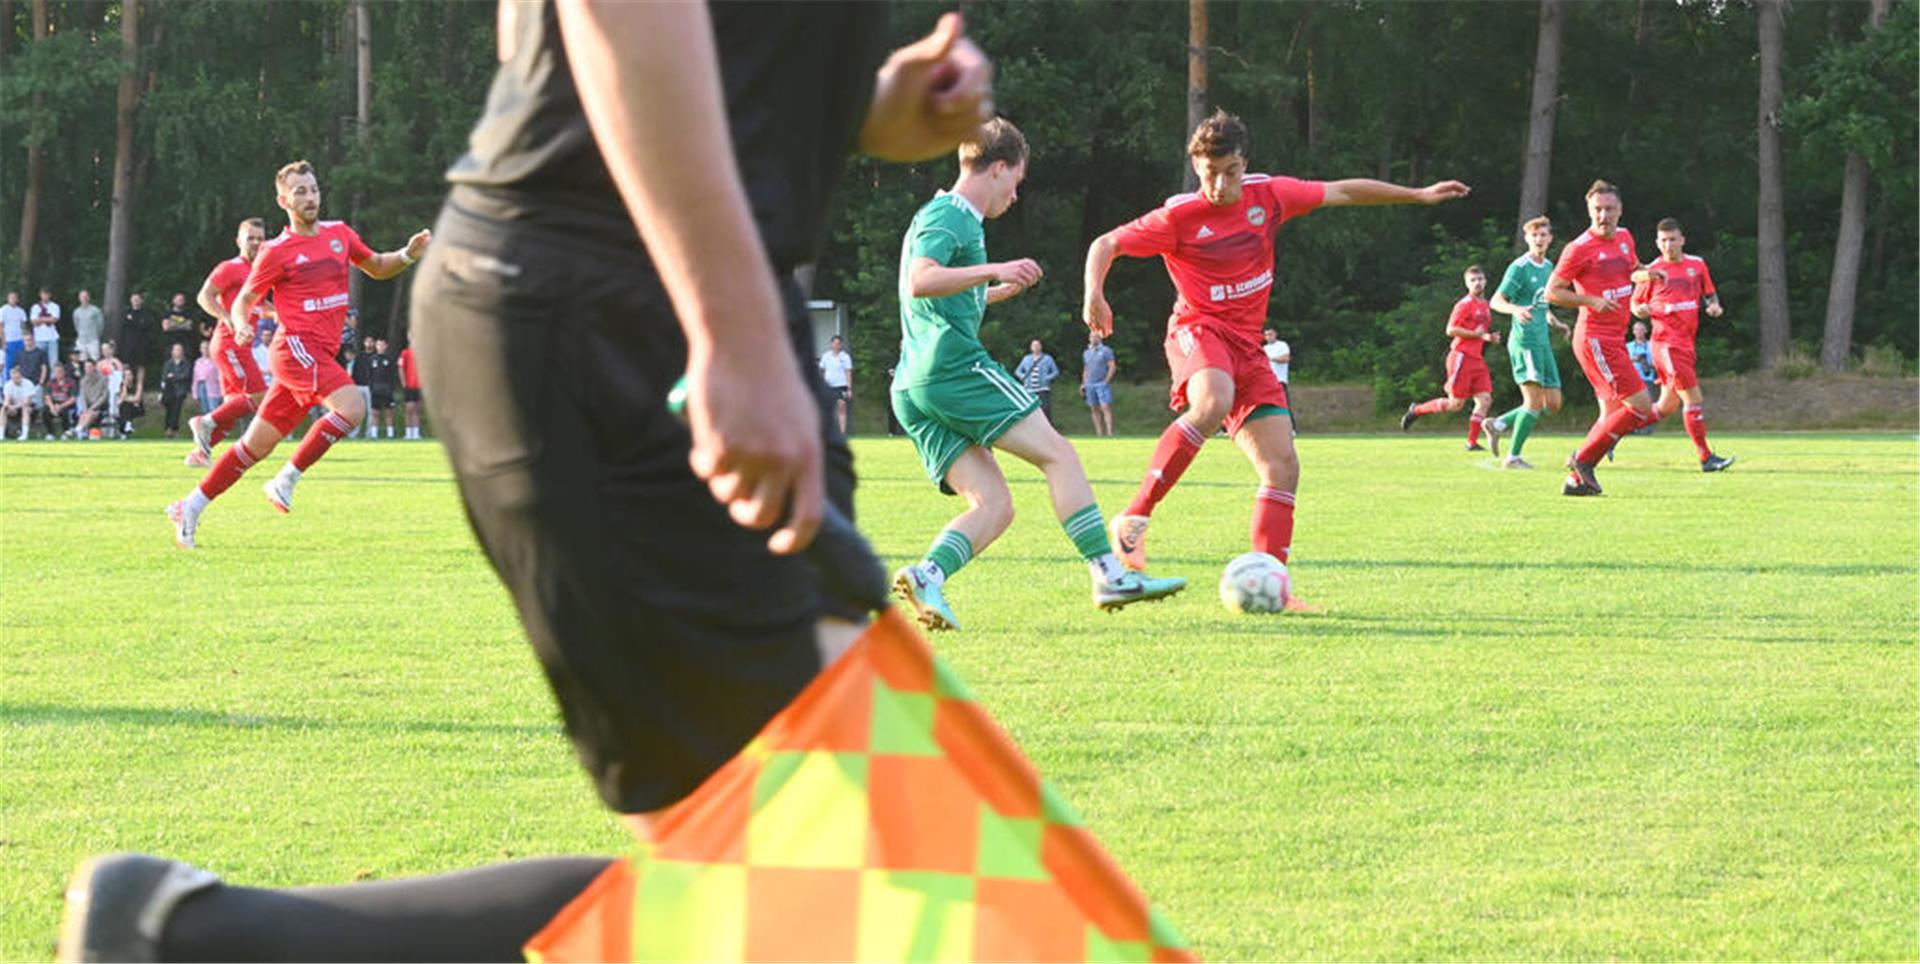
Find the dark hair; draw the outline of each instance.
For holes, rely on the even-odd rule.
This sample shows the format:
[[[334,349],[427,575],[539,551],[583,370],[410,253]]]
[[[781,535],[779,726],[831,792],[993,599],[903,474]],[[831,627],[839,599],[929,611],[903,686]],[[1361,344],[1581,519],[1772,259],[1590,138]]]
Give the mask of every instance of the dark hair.
[[[243,230],[248,227],[258,227],[265,231],[265,222],[263,218],[257,217],[249,217],[240,222],[236,227],[236,232]]]
[[[1469,265],[1462,274],[1478,274],[1485,276],[1486,272],[1480,264],[1476,263]]]
[[[1623,197],[1616,185],[1604,180],[1595,180],[1586,191],[1585,197],[1589,198],[1601,194],[1610,194],[1618,198]]]
[[[1671,231],[1677,233],[1684,233],[1681,225],[1675,218],[1669,217],[1659,221],[1656,227],[1656,232],[1665,231]]]
[[[291,162],[283,166],[276,172],[275,179],[276,193],[285,186],[286,181],[295,175],[314,175],[314,170],[311,164],[304,159]]]
[[[1250,134],[1241,119],[1218,108],[1214,113],[1196,127],[1189,141],[1187,152],[1190,157],[1204,156],[1218,158],[1239,154],[1244,157],[1250,152]]]
[[[1002,117],[996,117],[980,126],[975,135],[959,145],[958,156],[962,168],[970,172],[985,172],[994,162],[1003,162],[1010,168],[1017,167],[1027,160],[1029,149],[1026,139],[1017,127]]]

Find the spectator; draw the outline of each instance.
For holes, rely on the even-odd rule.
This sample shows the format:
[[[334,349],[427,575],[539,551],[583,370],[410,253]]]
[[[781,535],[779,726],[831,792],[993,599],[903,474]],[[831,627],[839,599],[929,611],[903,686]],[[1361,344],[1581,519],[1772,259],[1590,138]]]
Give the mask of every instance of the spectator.
[[[1627,347],[1632,362],[1650,392],[1658,382],[1658,371],[1653,363],[1648,324],[1643,321],[1635,321],[1631,327],[1632,335]],[[1632,430],[1633,435],[1651,434],[1654,428],[1653,424],[1646,424]]]
[[[38,391],[34,384],[26,380],[21,369],[15,366],[9,370],[9,378],[0,390],[0,435],[4,435],[8,421],[17,415],[19,422],[18,441],[28,440],[31,414],[34,410]]]
[[[1263,350],[1276,377],[1286,395],[1290,424],[1297,434],[1297,421],[1294,416],[1295,401],[1289,389],[1290,347],[1285,341],[1280,340],[1274,328],[1265,328],[1263,332]]]
[[[373,339],[373,349],[368,358],[368,387],[370,411],[374,414],[368,421],[370,437],[378,437],[379,424],[384,424],[387,438],[394,438],[393,402],[398,380],[395,360],[385,339]]]
[[[100,344],[104,327],[104,314],[99,307],[92,303],[90,292],[84,289],[78,292],[78,303],[73,313],[72,319],[76,337],[76,345],[89,359],[98,360],[100,356]]]
[[[157,323],[152,311],[146,308],[143,294],[135,293],[130,296],[128,310],[124,313],[119,334],[115,343],[115,356],[125,374],[131,376],[133,393],[143,395],[147,360]],[[115,390],[113,404],[118,405],[121,391]]]
[[[41,409],[46,438],[61,438],[73,426],[77,413],[77,384],[63,364],[52,367],[47,383],[42,388],[42,400]]]
[[[47,352],[42,349],[36,336],[32,331],[27,331],[23,340],[23,347],[14,364],[19,368],[28,382],[37,387],[44,384],[49,374],[50,360]]]
[[[99,363],[89,359],[83,361],[83,372],[79,385],[79,415],[71,434],[77,437],[90,438],[90,431],[98,431],[98,426],[105,418],[109,404],[110,392],[109,378],[99,370],[111,358],[109,350],[112,343],[104,343],[102,347],[104,357]]]
[[[905,429],[900,423],[896,414],[891,404],[882,404],[887,414],[887,432],[889,436],[905,436]],[[897,365],[888,367],[886,373],[890,385],[897,371]]]
[[[829,349],[819,358],[818,365],[824,380],[835,400],[835,416],[842,435],[850,435],[850,407],[853,389],[852,380],[853,361],[844,348],[844,339],[836,334],[831,339]]]
[[[191,305],[185,293],[177,291],[161,320],[163,339],[166,346],[163,350],[170,359],[173,347],[178,346],[184,355],[186,348],[201,337],[200,314],[196,306]]]
[[[271,370],[269,346],[271,339],[271,334],[257,333],[251,349],[257,368],[266,384],[271,387],[274,377]],[[262,321],[262,329],[266,323]]]
[[[64,364],[58,367],[63,368],[69,380],[77,387],[83,372],[83,363],[88,360],[82,349],[76,346],[70,350],[68,358]]]
[[[1087,349],[1083,353],[1082,393],[1089,408],[1096,436],[1113,436],[1111,381],[1117,370],[1117,362],[1111,349],[1104,345],[1101,333],[1090,330]]]
[[[17,291],[7,291],[5,304],[0,306],[0,332],[4,338],[4,368],[9,371],[13,368],[23,347],[25,335],[28,327],[28,317],[25,310],[19,303],[19,295]]]
[[[210,341],[203,340],[193,367],[193,392],[199,414],[208,414],[220,406],[224,399],[220,392],[220,383],[217,368],[210,354],[211,348]]]
[[[32,327],[32,336],[49,359],[55,360],[59,358],[59,333],[58,324],[62,316],[60,305],[52,300],[51,290],[42,287],[39,291],[39,300],[28,309]]]
[[[364,338],[358,352],[347,351],[348,359],[345,365],[361,398],[365,411],[372,412],[371,376],[372,358],[375,352],[375,340],[370,336]],[[350,437],[361,438],[375,438],[377,430],[372,416],[362,420]]]
[[[190,394],[193,375],[193,363],[187,359],[185,345],[175,341],[169,348],[169,355],[161,370],[161,400],[164,407],[166,437],[172,439],[178,436],[181,410]]]
[[[101,345],[102,356],[97,367],[105,382],[106,397],[99,416],[102,424],[109,435],[118,434],[119,419],[107,417],[118,413],[128,380],[126,365],[118,358],[118,344],[108,340]],[[83,405],[86,403],[84,377],[82,384]]]
[[[421,440],[419,416],[419,408],[422,395],[420,378],[414,356],[413,349],[410,345],[400,352],[398,365],[406,408],[406,438],[412,440]]]
[[[1058,366],[1052,356],[1044,352],[1041,340],[1035,338],[1030,344],[1030,354],[1022,359],[1015,371],[1015,378],[1040,399],[1042,411],[1048,422],[1052,425],[1051,404],[1051,384],[1060,374]]]

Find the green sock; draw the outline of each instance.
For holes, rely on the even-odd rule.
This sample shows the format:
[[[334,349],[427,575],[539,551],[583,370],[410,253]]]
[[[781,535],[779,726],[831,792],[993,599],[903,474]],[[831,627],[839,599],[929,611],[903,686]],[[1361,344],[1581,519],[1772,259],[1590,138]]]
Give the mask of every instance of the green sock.
[[[925,558],[941,571],[943,578],[950,578],[972,559],[974,549],[969,538],[959,531],[947,528],[937,535]]]
[[[1510,458],[1519,456],[1532,429],[1539,418],[1539,414],[1523,407],[1513,412],[1513,431],[1509,453]]]
[[[1112,552],[1106,524],[1096,504],[1090,504],[1068,516],[1062,524],[1064,530],[1084,559],[1093,560]]]

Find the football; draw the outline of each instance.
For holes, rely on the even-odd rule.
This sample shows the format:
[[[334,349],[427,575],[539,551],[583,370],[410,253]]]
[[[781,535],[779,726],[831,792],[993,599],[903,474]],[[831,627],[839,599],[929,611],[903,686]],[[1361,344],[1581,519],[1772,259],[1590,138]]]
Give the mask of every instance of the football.
[[[1290,576],[1285,565],[1272,555],[1260,552],[1249,552],[1234,559],[1224,568],[1219,585],[1220,600],[1227,609],[1235,613],[1265,614],[1282,612],[1290,595]]]

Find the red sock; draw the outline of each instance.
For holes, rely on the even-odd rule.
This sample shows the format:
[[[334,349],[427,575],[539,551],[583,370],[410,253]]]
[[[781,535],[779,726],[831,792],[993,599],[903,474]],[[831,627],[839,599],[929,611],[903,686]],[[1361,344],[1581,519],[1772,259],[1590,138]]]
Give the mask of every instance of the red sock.
[[[1706,433],[1702,406],[1690,405],[1683,408],[1683,419],[1686,430],[1695,445],[1700,460],[1704,461],[1713,454],[1706,441]]]
[[[1446,397],[1436,397],[1415,406],[1413,410],[1416,415],[1428,415],[1446,411],[1450,400]]]
[[[1622,405],[1610,414],[1602,417],[1595,422],[1582,447],[1574,454],[1577,461],[1590,465],[1597,464],[1616,443],[1621,438],[1638,428],[1659,421],[1659,414],[1655,412],[1644,418],[1628,406]]]
[[[1269,486],[1262,486],[1257,493],[1252,519],[1251,533],[1253,550],[1270,554],[1284,563],[1288,561],[1294,523],[1295,501],[1294,493]]]
[[[241,417],[254,411],[254,405],[251,397],[245,394],[238,394],[227,399],[209,415],[214,425],[211,435],[211,443],[216,444],[223,439],[234,423]]]
[[[355,424],[337,412],[330,412],[310,427],[290,462],[298,470],[304,472],[324,455],[335,441],[349,433]]]
[[[1126,514],[1147,516],[1180,478],[1196,456],[1206,438],[1184,418],[1177,418],[1163,433],[1157,444],[1148,469],[1133,500],[1126,509]]]
[[[230,447],[217,458],[199,486],[200,493],[210,500],[215,499],[229,488],[257,462],[259,457],[248,451],[244,440]]]
[[[1468,445],[1477,445],[1482,431],[1484,419],[1482,415],[1476,413],[1470,416],[1467,437]]]

